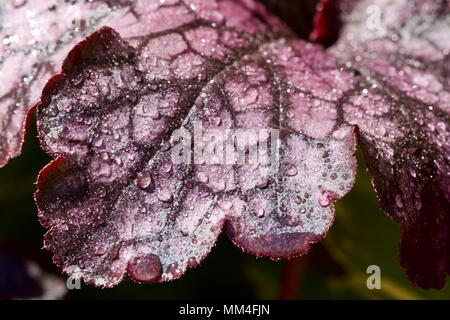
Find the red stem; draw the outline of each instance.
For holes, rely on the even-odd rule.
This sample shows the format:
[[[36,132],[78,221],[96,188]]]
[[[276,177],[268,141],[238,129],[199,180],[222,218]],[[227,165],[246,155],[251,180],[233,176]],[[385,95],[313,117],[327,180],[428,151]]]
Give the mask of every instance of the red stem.
[[[280,299],[287,300],[292,300],[300,298],[300,293],[301,285],[303,281],[304,273],[307,262],[307,256],[300,257],[294,258],[285,262],[283,266],[282,279],[280,295]]]

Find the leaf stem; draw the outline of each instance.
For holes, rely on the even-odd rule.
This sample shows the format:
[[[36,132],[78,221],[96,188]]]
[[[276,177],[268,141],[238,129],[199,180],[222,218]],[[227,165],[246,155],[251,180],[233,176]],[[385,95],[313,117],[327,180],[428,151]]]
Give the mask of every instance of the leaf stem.
[[[303,256],[294,258],[284,262],[281,282],[280,299],[287,300],[299,299],[301,286],[303,281],[305,268],[307,264],[307,256]]]

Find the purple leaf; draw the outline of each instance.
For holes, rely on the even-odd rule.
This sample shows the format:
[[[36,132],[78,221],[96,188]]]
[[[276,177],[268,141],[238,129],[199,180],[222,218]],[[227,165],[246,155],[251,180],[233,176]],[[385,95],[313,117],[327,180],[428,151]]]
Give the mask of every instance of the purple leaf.
[[[233,242],[246,251],[275,259],[305,254],[312,243],[322,238],[333,222],[333,201],[344,195],[353,185],[356,165],[354,157],[355,139],[353,127],[345,123],[336,108],[353,88],[352,76],[337,69],[334,59],[317,46],[290,39],[292,33],[252,1],[203,1],[166,1],[167,6],[140,14],[132,29],[141,31],[132,36],[120,29],[103,28],[75,47],[63,64],[63,73],[53,78],[46,87],[38,111],[38,128],[42,146],[57,159],[41,172],[36,195],[41,223],[49,229],[45,238],[45,246],[54,253],[54,259],[67,273],[80,276],[89,283],[105,287],[115,286],[127,272],[132,279],[141,282],[155,282],[177,279],[189,268],[198,265],[211,249],[224,225]],[[258,162],[250,162],[251,150],[245,163],[220,159],[221,152],[214,152],[224,141],[233,146],[223,132],[248,133],[249,146],[259,145]],[[204,135],[193,147],[205,146],[203,157],[195,157],[184,150],[185,163],[174,158],[186,143],[190,149],[192,141],[178,139],[181,132],[195,138]]]
[[[121,26],[126,33],[136,32],[128,25],[137,19],[133,14],[134,8],[139,6],[139,2],[130,6],[130,2],[98,0],[94,1],[22,0],[0,2],[0,84],[0,167],[4,166],[10,159],[19,155],[24,138],[27,119],[34,105],[38,102],[42,89],[49,78],[60,70],[62,60],[73,46],[88,35],[97,30],[100,26],[107,25],[113,27]]]
[[[448,1],[379,1],[360,1],[351,14],[346,17],[347,23],[340,41],[333,50],[339,56],[344,67],[358,74],[359,84],[343,105],[345,120],[359,127],[359,141],[383,209],[396,221],[402,224],[400,248],[401,262],[413,283],[424,288],[442,288],[450,268],[450,102],[449,86],[450,14]]]

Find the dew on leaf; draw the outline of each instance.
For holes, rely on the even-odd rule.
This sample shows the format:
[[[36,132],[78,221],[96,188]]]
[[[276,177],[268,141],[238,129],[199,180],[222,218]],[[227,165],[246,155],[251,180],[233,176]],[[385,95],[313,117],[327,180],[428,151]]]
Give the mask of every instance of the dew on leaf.
[[[140,189],[145,189],[149,188],[152,184],[152,176],[150,172],[151,171],[143,171],[138,174],[137,180],[137,184]]]
[[[133,279],[137,281],[146,283],[151,282],[156,282],[160,280],[163,271],[160,259],[157,255],[151,254],[146,255],[138,256],[131,259],[128,263],[127,271]]]
[[[157,191],[157,198],[161,201],[167,203],[172,202],[173,198],[173,194],[171,190],[167,188],[164,188]]]

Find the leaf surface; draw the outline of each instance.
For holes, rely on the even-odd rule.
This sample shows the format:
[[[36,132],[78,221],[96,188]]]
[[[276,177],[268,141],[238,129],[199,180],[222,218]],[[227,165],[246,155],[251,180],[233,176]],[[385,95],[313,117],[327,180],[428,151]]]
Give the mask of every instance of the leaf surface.
[[[401,263],[413,283],[424,288],[442,288],[450,268],[450,100],[449,88],[450,10],[449,1],[404,1],[360,1],[349,15],[345,16],[346,24],[340,42],[332,49],[339,58],[344,68],[354,71],[359,82],[354,92],[343,105],[343,113],[347,122],[357,125],[359,129],[359,141],[383,210],[396,221],[402,224],[400,247]]]
[[[103,28],[75,47],[64,62],[62,74],[53,78],[46,87],[38,111],[38,128],[42,146],[57,159],[41,172],[36,196],[41,223],[49,229],[44,245],[54,253],[54,259],[67,273],[82,276],[88,283],[108,287],[116,285],[127,272],[132,279],[141,282],[167,281],[180,277],[187,269],[200,263],[211,249],[224,225],[231,240],[245,251],[275,259],[304,254],[312,243],[322,238],[333,221],[333,201],[345,194],[353,185],[355,170],[353,127],[343,122],[336,107],[353,87],[352,75],[339,71],[333,58],[323,52],[320,47],[291,39],[291,33],[259,5],[251,1],[174,2],[164,16],[156,9],[157,23],[149,27],[144,17],[135,28],[148,31],[131,37],[118,29]],[[229,162],[228,154],[224,163],[216,147],[229,145],[225,131],[239,132],[247,134],[247,146],[268,146],[258,150],[258,161]],[[200,161],[176,162],[173,156],[185,141],[177,139],[180,132],[189,133],[191,137],[204,136],[200,140],[204,152]]]

